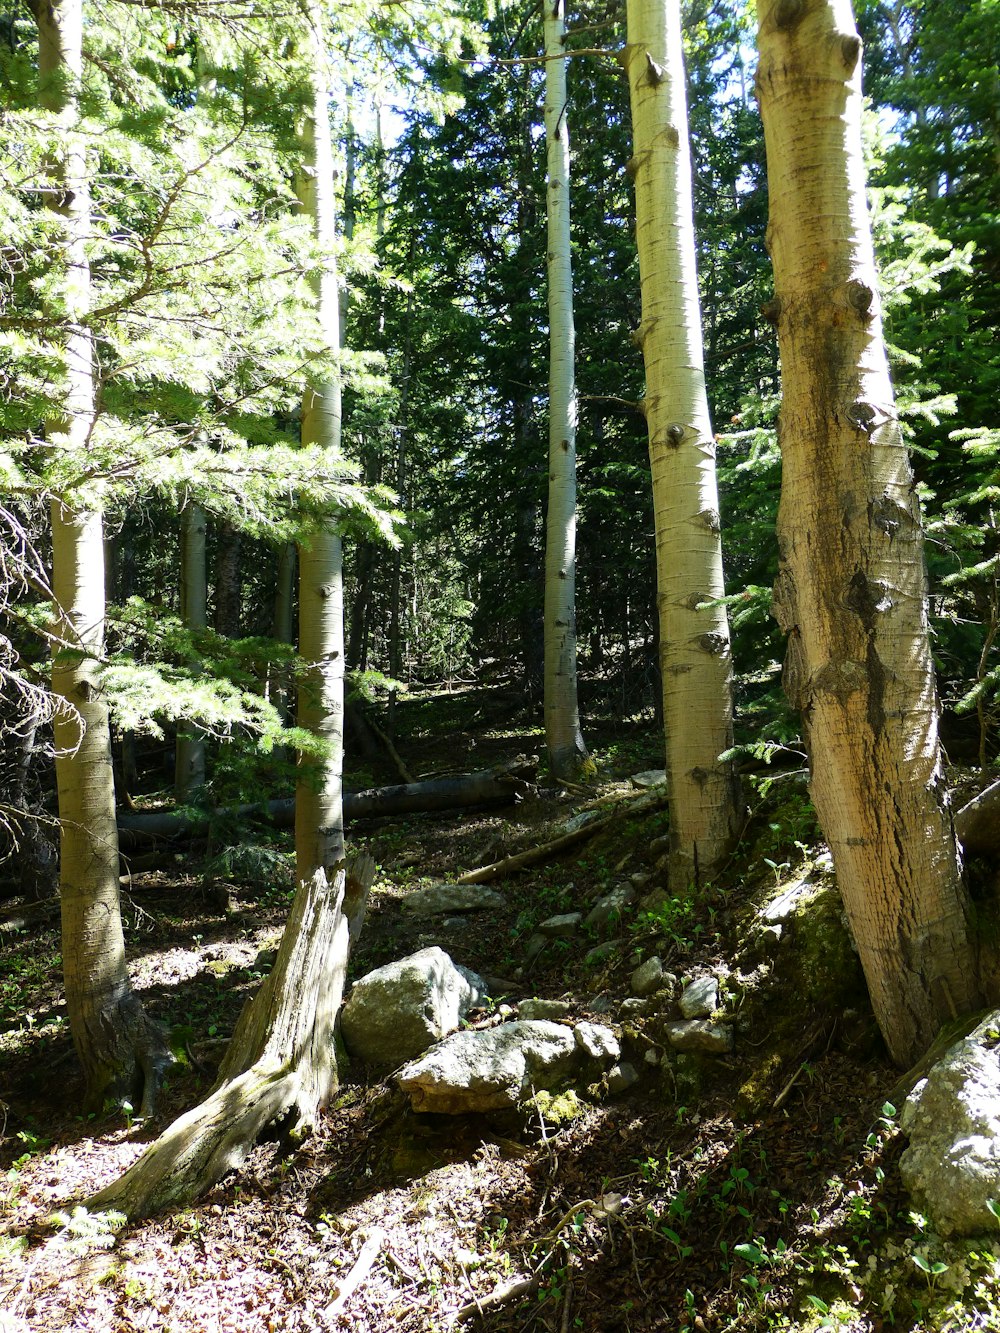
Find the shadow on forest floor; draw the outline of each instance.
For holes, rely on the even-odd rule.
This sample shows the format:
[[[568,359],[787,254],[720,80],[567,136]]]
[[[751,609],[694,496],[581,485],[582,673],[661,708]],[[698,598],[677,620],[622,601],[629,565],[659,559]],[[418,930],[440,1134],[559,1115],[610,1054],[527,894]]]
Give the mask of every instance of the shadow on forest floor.
[[[503,883],[504,908],[449,924],[414,921],[399,905],[407,890],[544,837],[589,798],[538,799],[510,809],[386,820],[354,830],[381,866],[353,973],[437,942],[461,963],[496,977],[513,1001],[531,996],[567,999],[574,1016],[612,1024],[642,1077],[627,1095],[583,1097],[577,1118],[547,1125],[536,1112],[489,1117],[415,1115],[394,1088],[352,1068],[317,1134],[296,1151],[262,1143],[242,1170],[189,1209],[118,1229],[72,1211],[72,1203],[114,1179],[168,1119],[203,1094],[209,1080],[189,1071],[171,1083],[156,1121],[143,1126],[75,1118],[79,1086],[61,1011],[56,922],[0,943],[0,982],[8,1031],[0,1036],[0,1189],[7,1231],[0,1239],[0,1305],[21,1330],[197,1330],[202,1333],[296,1330],[567,1330],[693,1333],[769,1330],[997,1329],[997,1260],[988,1246],[948,1246],[930,1235],[901,1192],[897,1163],[903,1140],[887,1098],[897,1078],[870,1037],[863,994],[828,1009],[788,982],[780,959],[747,959],[755,903],[797,874],[809,810],[785,786],[760,807],[725,884],[680,910],[623,920],[598,967],[586,962],[593,938],[575,939],[526,964],[524,943],[543,916],[569,910],[633,876],[649,890],[660,874],[649,847],[664,830],[658,813]],[[132,885],[143,928],[130,936],[130,956],[150,1009],[177,1025],[207,1065],[267,962],[288,906],[287,886],[233,883],[228,917],[207,912],[197,866],[183,865]],[[477,691],[408,699],[401,710],[400,746],[419,772],[514,757],[536,733]],[[625,1005],[636,960],[655,952],[678,977],[711,972],[719,978],[738,1040],[731,1056],[665,1060],[653,1015]],[[626,772],[655,766],[659,743],[649,723],[598,737],[601,750]],[[360,1254],[374,1250],[374,1262],[342,1310],[336,1299]],[[945,1267],[930,1279],[913,1256]]]

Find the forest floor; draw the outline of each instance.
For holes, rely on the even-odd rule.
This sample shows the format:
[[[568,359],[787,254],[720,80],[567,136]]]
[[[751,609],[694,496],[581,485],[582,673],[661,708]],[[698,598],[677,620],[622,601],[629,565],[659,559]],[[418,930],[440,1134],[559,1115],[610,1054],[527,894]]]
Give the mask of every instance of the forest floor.
[[[756,796],[743,842],[720,885],[694,900],[668,894],[655,912],[626,912],[599,967],[585,963],[596,936],[557,941],[529,968],[523,948],[538,920],[589,904],[631,875],[659,877],[650,846],[666,829],[663,812],[623,820],[613,831],[498,884],[506,907],[450,925],[416,920],[400,907],[406,892],[547,839],[576,810],[602,796],[625,797],[629,774],[662,764],[657,730],[649,721],[590,734],[602,765],[593,792],[542,792],[506,809],[382,820],[350,831],[381,866],[352,975],[434,943],[494,980],[497,1004],[535,997],[568,999],[573,1016],[613,1025],[643,1078],[625,1094],[582,1097],[576,1119],[549,1125],[537,1114],[450,1118],[413,1114],[388,1080],[352,1066],[318,1133],[296,1151],[262,1144],[244,1168],[190,1208],[136,1224],[89,1215],[78,1203],[120,1173],[173,1117],[205,1094],[227,1033],[270,961],[291,898],[290,835],[248,830],[209,873],[194,852],[124,881],[131,965],[147,1007],[168,1025],[190,1058],[171,1080],[153,1122],[79,1116],[80,1086],[62,1005],[57,918],[43,914],[0,937],[0,1331],[96,1333],[144,1330],[250,1333],[343,1330],[668,1330],[673,1333],[767,1330],[1000,1329],[999,1264],[990,1246],[939,1242],[907,1201],[899,1182],[898,1075],[885,1060],[852,965],[831,978],[829,995],[791,962],[759,961],[749,944],[763,904],[809,869],[821,851],[802,783],[793,777]],[[409,697],[400,708],[399,747],[415,774],[477,770],[543,747],[539,729],[523,719],[513,695],[464,687]],[[686,1060],[644,1059],[657,1043],[627,1000],[636,962],[656,952],[679,977],[714,972],[737,1030],[733,1055]],[[347,1300],[337,1299],[360,1256],[360,1282]],[[356,785],[393,778],[370,770]]]

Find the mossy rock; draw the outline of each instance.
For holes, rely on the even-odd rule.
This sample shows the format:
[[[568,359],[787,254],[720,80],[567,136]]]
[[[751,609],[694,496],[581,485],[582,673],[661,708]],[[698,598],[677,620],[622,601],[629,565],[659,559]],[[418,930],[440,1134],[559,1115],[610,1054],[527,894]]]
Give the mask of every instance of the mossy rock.
[[[584,1107],[574,1089],[569,1089],[559,1094],[544,1090],[539,1091],[525,1103],[525,1107],[535,1110],[548,1125],[559,1126],[567,1124],[578,1118],[584,1112]]]

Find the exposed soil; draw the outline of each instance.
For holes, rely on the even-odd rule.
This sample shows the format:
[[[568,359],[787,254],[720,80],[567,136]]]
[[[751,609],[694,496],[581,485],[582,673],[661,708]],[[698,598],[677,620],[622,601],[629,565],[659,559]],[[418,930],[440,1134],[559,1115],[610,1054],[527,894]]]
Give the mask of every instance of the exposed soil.
[[[381,866],[353,975],[434,942],[491,979],[497,1005],[535,996],[570,999],[573,1015],[615,1025],[642,1080],[629,1093],[582,1098],[580,1115],[564,1125],[546,1124],[538,1114],[453,1118],[413,1115],[393,1087],[352,1066],[318,1134],[294,1153],[275,1143],[259,1146],[244,1170],[186,1211],[132,1226],[74,1212],[74,1203],[111,1181],[172,1118],[201,1098],[241,1006],[269,964],[291,895],[286,844],[274,833],[246,830],[226,877],[205,878],[196,851],[125,883],[132,972],[150,1010],[170,1027],[183,1058],[152,1123],[79,1118],[80,1084],[63,1016],[57,917],[43,909],[0,938],[0,1187],[5,1226],[0,1248],[0,1328],[268,1333],[273,1330],[672,1330],[678,1333],[831,1327],[875,1333],[884,1328],[996,1329],[996,1258],[942,1248],[910,1213],[895,1168],[903,1143],[887,1103],[898,1079],[874,1039],[862,992],[850,1003],[841,987],[826,1004],[780,984],[783,968],[749,957],[747,943],[759,901],[796,873],[810,843],[811,815],[790,781],[758,809],[723,884],[692,903],[670,897],[653,917],[630,911],[612,934],[614,949],[597,968],[584,962],[595,935],[554,942],[529,970],[523,946],[538,920],[591,902],[632,875],[649,877],[640,892],[665,886],[650,844],[665,831],[665,814],[623,821],[615,832],[502,883],[504,911],[427,924],[400,907],[406,891],[544,840],[575,811],[600,796],[625,795],[627,773],[657,766],[659,743],[649,724],[602,738],[606,763],[593,792],[541,793],[508,810],[386,821],[353,829]],[[469,691],[409,700],[401,708],[401,751],[418,776],[486,767],[541,746],[508,698]],[[662,1060],[653,1016],[621,1010],[637,960],[656,952],[679,977],[710,969],[720,975],[737,1034],[735,1054],[690,1061]],[[934,1278],[911,1260],[914,1252],[948,1267]]]

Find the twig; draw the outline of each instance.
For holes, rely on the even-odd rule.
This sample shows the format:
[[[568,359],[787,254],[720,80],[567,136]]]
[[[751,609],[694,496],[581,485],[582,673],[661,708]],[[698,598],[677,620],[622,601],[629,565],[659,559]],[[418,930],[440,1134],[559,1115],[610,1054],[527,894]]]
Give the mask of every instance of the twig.
[[[331,1319],[342,1312],[351,1296],[367,1276],[385,1239],[386,1233],[382,1228],[376,1227],[369,1233],[355,1262],[347,1276],[341,1284],[338,1296],[322,1312],[326,1319]]]
[[[790,1094],[797,1081],[806,1068],[808,1062],[804,1061],[798,1065],[790,1078],[781,1090],[772,1105],[772,1110],[779,1110]]]
[[[456,1323],[476,1313],[484,1313],[489,1310],[495,1309],[509,1302],[530,1294],[539,1287],[541,1279],[540,1274],[528,1279],[521,1279],[508,1283],[486,1296],[480,1298],[461,1307],[452,1314],[451,1321]]]

